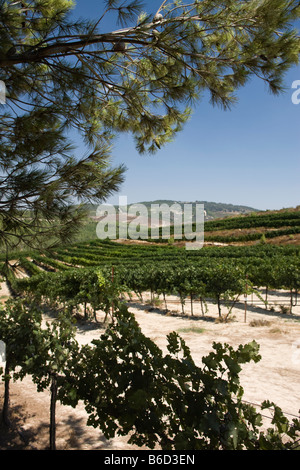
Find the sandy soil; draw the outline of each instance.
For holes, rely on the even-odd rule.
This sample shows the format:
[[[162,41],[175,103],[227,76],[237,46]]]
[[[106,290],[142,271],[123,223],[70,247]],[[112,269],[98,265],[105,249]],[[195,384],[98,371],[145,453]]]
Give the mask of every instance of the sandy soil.
[[[294,306],[292,315],[280,313],[280,305],[289,306],[289,294],[285,292],[276,293],[272,292],[269,296],[269,304],[268,311],[261,303],[258,298],[248,299],[246,318],[244,303],[236,304],[232,311],[231,317],[232,321],[228,323],[217,323],[218,314],[216,305],[208,303],[208,311],[203,317],[199,302],[194,302],[194,317],[190,316],[189,301],[185,307],[185,315],[181,315],[181,305],[172,302],[176,298],[168,298],[168,314],[164,310],[164,303],[154,308],[144,303],[130,302],[129,307],[134,314],[144,333],[150,337],[164,350],[166,346],[166,335],[173,330],[179,332],[191,349],[192,355],[197,364],[201,365],[202,357],[210,353],[214,341],[230,344],[235,347],[255,339],[260,345],[261,360],[258,364],[251,363],[244,366],[241,375],[241,382],[244,389],[244,399],[259,406],[263,400],[268,399],[275,402],[286,414],[288,418],[298,417],[300,406],[300,305]],[[48,392],[38,393],[28,376],[23,382],[14,382],[11,387],[11,406],[13,421],[22,432],[22,440],[17,432],[4,433],[2,428],[0,434],[0,449],[47,449],[49,439],[48,435],[50,396]],[[127,444],[127,438],[117,438],[107,441],[99,430],[86,426],[87,415],[82,404],[75,409],[57,404],[57,449],[110,450],[127,449],[138,449]],[[104,326],[101,322],[105,316],[99,313],[99,324],[90,323],[78,329],[78,341],[82,344],[87,343],[102,334]],[[2,403],[3,383],[0,383],[0,398]],[[3,287],[0,296],[8,295]],[[227,308],[223,305],[222,313],[227,314]]]

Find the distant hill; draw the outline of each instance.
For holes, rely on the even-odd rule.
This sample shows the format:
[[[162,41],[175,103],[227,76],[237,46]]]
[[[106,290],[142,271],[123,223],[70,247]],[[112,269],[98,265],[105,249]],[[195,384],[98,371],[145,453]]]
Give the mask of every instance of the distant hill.
[[[258,212],[258,210],[252,207],[241,205],[237,205],[224,203],[220,203],[207,201],[187,201],[165,200],[154,200],[156,201],[140,202],[147,206],[151,206],[151,204],[162,204],[164,203],[170,206],[175,203],[177,203],[181,205],[186,204],[203,204],[206,215],[206,220],[231,216],[250,213],[253,212]]]
[[[233,244],[244,245],[248,245],[264,243],[279,245],[300,245],[300,206],[275,210],[260,211],[254,208],[246,206],[202,201],[195,201],[198,203],[203,203],[206,213],[204,230],[205,232],[204,240],[206,245],[229,245]],[[90,216],[80,230],[77,237],[77,241],[84,241],[96,238],[96,231],[95,227],[99,219],[96,215],[97,205],[89,205]],[[140,202],[146,206],[148,214],[144,220],[145,225],[153,220],[149,218],[150,214],[151,204],[167,204],[169,208],[174,204],[185,204],[189,201],[161,200]],[[128,223],[135,218],[135,216],[129,216]],[[117,215],[119,207],[115,206]],[[170,220],[172,226],[172,216]],[[162,226],[161,221],[158,226]]]
[[[259,211],[252,207],[241,205],[237,205],[217,202],[201,201],[188,201],[166,200],[154,200],[152,201],[145,201],[137,202],[137,204],[142,204],[150,209],[152,204],[167,204],[169,207],[176,203],[181,205],[186,204],[204,204],[205,216],[205,220],[210,220],[220,218],[236,216],[243,214],[246,214]],[[95,216],[97,206],[90,205],[90,212],[92,216]],[[117,208],[119,206],[114,206]],[[132,204],[128,204],[129,206]]]

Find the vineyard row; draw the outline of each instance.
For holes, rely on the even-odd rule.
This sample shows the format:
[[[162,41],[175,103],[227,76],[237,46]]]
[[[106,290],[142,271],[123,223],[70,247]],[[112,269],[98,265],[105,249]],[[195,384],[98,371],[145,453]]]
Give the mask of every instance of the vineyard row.
[[[188,260],[167,261],[163,260],[149,261],[145,259],[143,263],[134,261],[117,265],[109,263],[87,268],[69,268],[63,271],[48,273],[42,273],[37,265],[27,260],[21,260],[22,265],[30,277],[26,279],[14,279],[12,288],[17,292],[29,293],[35,297],[52,302],[58,301],[68,305],[76,310],[79,305],[92,305],[93,310],[103,310],[107,312],[124,292],[133,292],[142,300],[143,293],[150,291],[152,298],[156,295],[178,295],[183,306],[187,297],[203,300],[213,298],[217,303],[221,316],[221,300],[234,300],[238,296],[252,292],[257,288],[262,287],[268,289],[285,289],[291,291],[291,308],[293,298],[297,293],[300,287],[300,260],[298,256],[274,256],[270,258],[252,258],[242,257],[234,259],[214,258],[200,258],[196,260]]]

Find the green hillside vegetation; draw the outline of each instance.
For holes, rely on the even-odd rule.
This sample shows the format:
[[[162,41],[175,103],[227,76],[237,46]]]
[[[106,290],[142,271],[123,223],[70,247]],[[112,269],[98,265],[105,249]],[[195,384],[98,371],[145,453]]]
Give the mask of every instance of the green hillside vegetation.
[[[300,229],[300,210],[285,210],[252,214],[206,222],[205,227],[205,239],[206,243],[202,249],[193,251],[186,250],[183,241],[176,243],[159,240],[154,242],[129,240],[125,241],[100,240],[95,237],[96,222],[89,221],[79,234],[77,242],[48,251],[32,250],[10,253],[8,265],[3,253],[0,258],[2,273],[6,278],[13,294],[27,286],[36,286],[41,280],[40,276],[48,276],[49,272],[60,273],[64,276],[74,268],[89,269],[93,272],[98,269],[111,271],[113,265],[118,273],[126,268],[126,274],[121,284],[126,284],[136,276],[136,272],[143,267],[141,279],[148,279],[144,289],[157,290],[157,279],[162,279],[166,270],[170,273],[182,269],[182,279],[175,281],[176,289],[183,289],[181,295],[187,295],[190,275],[185,269],[200,270],[200,278],[205,270],[227,265],[228,269],[238,269],[242,281],[250,277],[255,285],[273,286],[279,288],[298,289],[300,249],[299,237]],[[196,279],[191,284],[197,293],[209,281]],[[290,279],[285,281],[285,272],[293,267],[294,272],[289,274]],[[212,241],[227,241],[229,246],[219,246]],[[19,272],[25,273],[29,279],[19,279]],[[234,282],[230,276],[232,285],[225,288],[234,291]],[[60,279],[59,286],[63,285],[66,280]],[[259,266],[264,274],[256,272]],[[134,281],[131,287],[135,290]],[[234,237],[232,233],[239,233]],[[212,279],[216,280],[216,273]]]
[[[205,234],[205,242],[211,242],[231,244],[251,244],[260,242],[262,243],[266,242],[276,244],[300,244],[300,206],[294,208],[284,209],[276,211],[266,211],[260,212],[256,210],[249,210],[243,214],[233,215],[220,218],[216,218],[212,220],[205,220],[204,228]],[[75,238],[75,242],[83,242],[96,238],[96,234],[97,220],[89,217],[85,222],[78,232]],[[154,242],[164,242],[173,241],[174,228],[171,225],[170,232],[170,240],[163,238],[151,240],[151,233],[149,228],[149,241]],[[176,201],[161,200],[145,203],[149,207],[153,204],[166,204],[170,207]],[[242,210],[242,206],[231,206],[236,210]],[[193,225],[193,232],[197,228]],[[162,235],[162,228],[159,233]]]
[[[283,244],[300,244],[300,206],[295,209],[286,209],[279,211],[269,211],[246,214],[242,216],[234,217],[205,222],[205,240],[224,243],[248,243],[259,241],[263,243],[267,241],[272,243]]]
[[[236,243],[251,243],[268,241],[281,244],[290,243],[298,244],[300,241],[300,210],[295,210],[291,210],[258,212],[253,212],[237,216],[205,221],[204,226],[204,242],[216,242],[229,244]],[[163,236],[162,228],[160,228],[160,239],[151,241],[168,242]],[[174,226],[170,227],[170,236],[174,235]],[[197,227],[194,223],[192,227],[193,232],[196,232]],[[150,239],[151,233],[149,228],[149,237]],[[181,233],[184,234],[184,228]]]
[[[79,304],[93,303],[95,312],[100,307],[108,312],[111,305],[112,294],[109,290],[104,299],[97,280],[99,273],[109,282],[114,268],[115,280],[119,289],[133,292],[141,298],[144,291],[151,291],[152,296],[162,294],[176,294],[182,300],[183,310],[186,297],[199,298],[204,301],[206,297],[215,298],[221,316],[221,301],[245,293],[246,285],[277,289],[288,289],[291,294],[291,309],[293,303],[293,299],[300,287],[300,245],[298,236],[300,231],[300,210],[286,210],[258,213],[213,221],[205,223],[205,240],[228,240],[228,246],[212,246],[214,242],[208,241],[201,250],[185,250],[185,242],[174,243],[141,241],[130,240],[124,241],[99,240],[93,236],[95,223],[89,221],[76,242],[47,251],[31,250],[10,253],[8,264],[4,254],[0,255],[1,270],[13,295],[17,295],[27,292],[52,302],[57,298],[76,310]],[[226,230],[239,233],[240,236],[222,235]],[[282,242],[273,243],[275,239],[286,240]]]
[[[237,216],[205,221],[204,228],[204,240],[205,244],[219,243],[233,245],[251,245],[266,243],[280,245],[300,245],[300,205],[296,208],[292,209],[285,209],[278,211],[252,212]],[[87,217],[84,223],[78,230],[73,243],[63,249],[70,249],[73,244],[84,243],[91,241],[98,241],[96,233],[97,221]],[[170,229],[170,239],[163,238],[151,240],[149,231],[149,243],[182,245],[184,240],[174,240],[173,236],[173,226]],[[30,253],[31,251],[27,249],[24,250],[20,249],[9,253],[9,258],[14,259],[19,257],[21,253]],[[3,253],[1,259],[6,259]],[[134,240],[127,240],[132,244]]]

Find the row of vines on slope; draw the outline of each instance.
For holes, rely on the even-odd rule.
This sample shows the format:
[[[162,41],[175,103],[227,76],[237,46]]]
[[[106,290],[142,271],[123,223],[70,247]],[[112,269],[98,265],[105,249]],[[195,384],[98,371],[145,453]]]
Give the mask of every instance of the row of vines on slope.
[[[30,293],[37,298],[50,302],[58,302],[68,305],[70,309],[77,310],[79,305],[83,307],[86,317],[88,304],[92,309],[96,318],[96,310],[103,310],[108,313],[114,298],[119,296],[123,293],[135,293],[142,302],[144,292],[150,292],[153,299],[155,295],[162,295],[166,302],[166,295],[177,295],[180,299],[183,313],[186,299],[190,297],[192,314],[194,298],[200,300],[202,309],[208,299],[214,299],[218,306],[219,315],[221,318],[221,302],[227,301],[230,306],[242,295],[248,294],[254,291],[258,293],[257,288],[274,289],[285,289],[290,291],[290,310],[300,287],[300,259],[296,256],[275,256],[271,258],[238,258],[234,259],[212,258],[204,258],[196,260],[181,260],[173,261],[159,260],[155,262],[144,259],[143,263],[134,262],[121,264],[113,267],[109,264],[103,264],[97,267],[70,269],[61,272],[36,274],[35,269],[32,276],[26,279],[15,280],[15,287],[17,291]],[[267,293],[264,300],[267,304]]]

